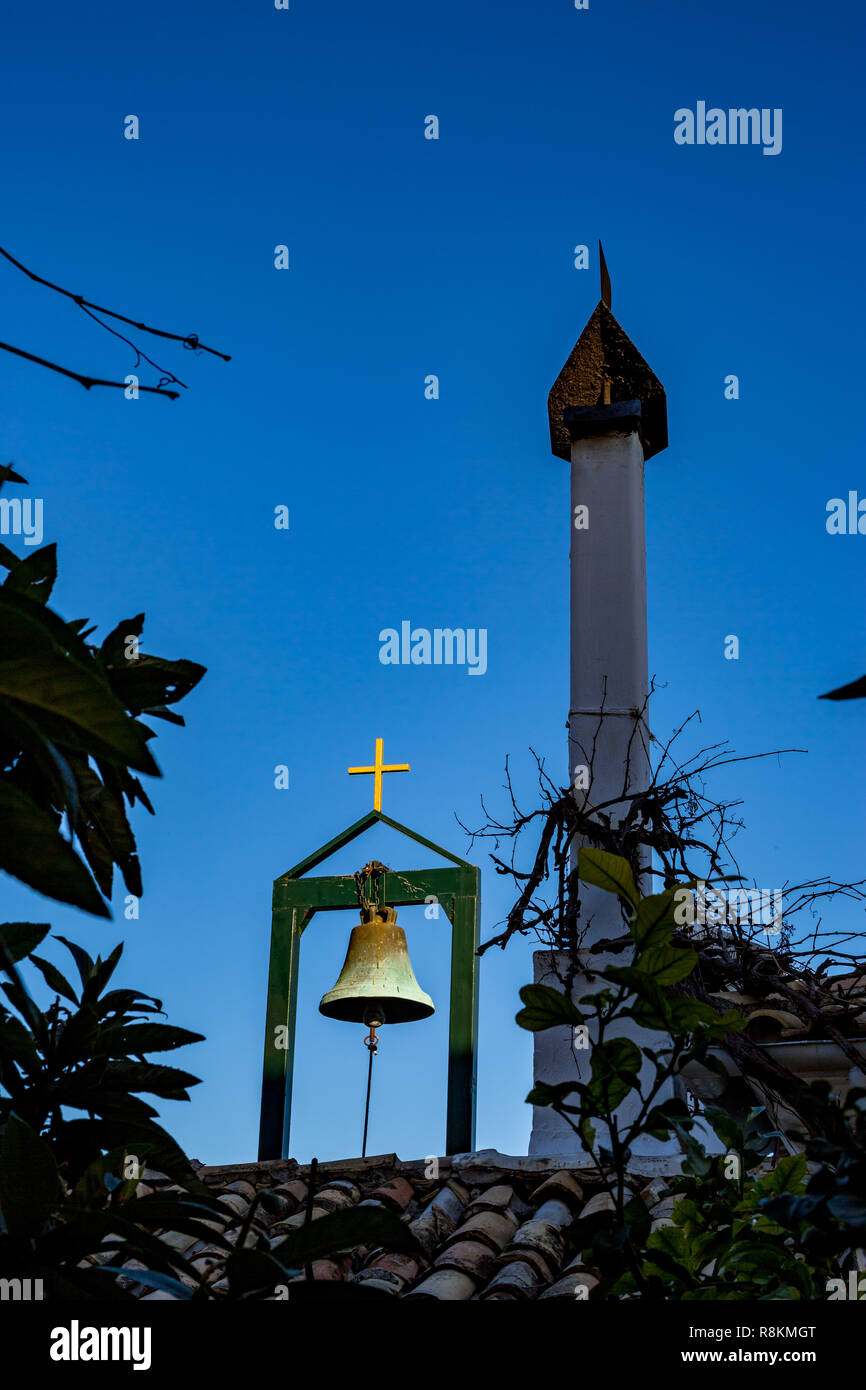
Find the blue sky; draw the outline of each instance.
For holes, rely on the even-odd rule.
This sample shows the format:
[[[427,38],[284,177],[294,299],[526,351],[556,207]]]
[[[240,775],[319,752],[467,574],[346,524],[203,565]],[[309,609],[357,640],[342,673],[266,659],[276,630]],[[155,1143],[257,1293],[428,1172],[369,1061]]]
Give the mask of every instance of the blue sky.
[[[533,794],[532,746],[566,777],[569,501],[567,465],[549,454],[546,394],[599,297],[595,242],[602,237],[613,280],[613,310],[667,389],[671,446],[646,466],[650,666],[660,682],[651,721],[660,737],[699,707],[702,744],[728,739],[740,753],[795,746],[809,753],[739,766],[712,786],[745,802],[740,859],[759,884],[863,873],[863,702],[817,703],[816,695],[864,673],[863,537],[826,534],[827,500],[866,487],[858,415],[862,381],[861,9],[852,5],[733,1],[724,7],[561,0],[421,6],[295,0],[287,13],[262,0],[72,6],[50,1],[3,17],[3,245],[39,273],[133,317],[200,338],[232,355],[230,364],[150,341],[145,348],[190,384],[179,402],[91,391],[2,353],[3,449],[45,500],[46,539],[60,542],[59,612],[110,626],[145,609],[145,650],[202,661],[210,673],[185,704],[186,730],[159,725],[155,820],[135,812],[146,885],[139,922],[103,924],[2,882],[5,917],[45,919],[95,952],[125,939],[122,980],[163,997],[169,1019],[208,1036],[179,1063],[204,1078],[190,1105],[167,1104],[163,1117],[193,1157],[216,1163],[256,1157],[272,880],[369,808],[372,789],[345,768],[371,759],[376,735],[411,774],[386,778],[384,810],[462,855],[468,844],[455,819],[478,823],[480,795],[501,809],[505,754],[527,799]],[[292,1153],[326,1159],[359,1153],[365,1060],[359,1029],[320,1018],[315,1005],[340,968],[351,918],[331,913],[304,937]],[[369,1150],[413,1157],[444,1151],[448,935],[416,911],[404,916],[417,976],[439,1007],[429,1023],[385,1031],[377,1065]],[[513,1025],[519,986],[532,978],[529,943],[483,958],[477,1146],[527,1151],[532,1040]],[[67,303],[0,264],[4,340],[94,374],[126,375],[131,353]],[[488,670],[380,665],[378,633],[406,618],[416,625],[488,629]],[[783,109],[784,148],[676,146],[673,111],[697,104]],[[409,869],[424,859],[381,834],[333,862],[347,872],[372,855]],[[486,938],[508,909],[508,890],[479,851]],[[860,931],[863,912],[842,904],[827,922]],[[591,247],[591,269],[573,268],[576,244]],[[274,789],[274,765],[290,767],[290,789]],[[740,660],[723,659],[728,633],[740,636]],[[426,115],[440,117],[440,140],[424,140]],[[740,400],[723,398],[728,373],[740,377]],[[273,529],[277,505],[290,507],[290,530]],[[139,116],[140,140],[123,138],[126,115]],[[276,245],[289,246],[290,270],[274,269]],[[440,399],[424,399],[427,374],[439,375]]]

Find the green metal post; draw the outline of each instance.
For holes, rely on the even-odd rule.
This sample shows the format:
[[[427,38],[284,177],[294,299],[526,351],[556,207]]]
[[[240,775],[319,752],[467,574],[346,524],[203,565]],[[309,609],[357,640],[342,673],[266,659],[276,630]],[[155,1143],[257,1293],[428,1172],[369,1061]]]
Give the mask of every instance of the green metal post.
[[[290,1125],[301,932],[311,914],[303,909],[281,906],[280,899],[283,895],[277,882],[274,892],[266,1025],[264,1045],[263,1076],[258,1159],[287,1157]]]
[[[480,912],[480,887],[473,896],[459,896],[454,899],[451,915],[452,924],[451,980],[446,1141],[447,1155],[474,1151],[475,1142],[478,1009],[478,956]]]

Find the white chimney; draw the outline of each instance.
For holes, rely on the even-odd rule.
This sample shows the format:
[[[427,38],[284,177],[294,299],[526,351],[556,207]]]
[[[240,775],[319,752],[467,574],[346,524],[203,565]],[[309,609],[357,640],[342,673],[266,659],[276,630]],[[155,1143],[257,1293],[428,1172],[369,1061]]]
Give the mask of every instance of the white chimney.
[[[644,461],[667,446],[666,402],[663,388],[611,313],[609,281],[600,248],[603,296],[549,395],[552,452],[571,463],[570,558],[571,610],[571,682],[568,747],[570,783],[579,788],[583,775],[591,778],[588,790],[574,792],[595,806],[647,785],[649,736],[645,716],[648,689]],[[536,1081],[589,1080],[592,1050],[576,1046],[570,1027],[535,1033],[534,1074]],[[586,927],[580,959],[598,969],[625,962],[623,956],[589,952],[594,942],[625,933],[617,897],[581,884],[581,929]],[[530,1155],[578,1155],[581,1146],[569,1124],[548,1108],[535,1106]],[[535,981],[558,987],[572,961],[568,953],[540,951],[534,955]],[[608,1035],[631,1037],[639,1047],[660,1048],[664,1037],[626,1021]],[[642,1139],[632,1149],[637,1156],[678,1153],[678,1144]],[[574,1000],[601,987],[579,974],[570,991]],[[617,1114],[620,1125],[627,1123],[639,1101],[628,1099]],[[655,1074],[648,1061],[641,1079],[643,1084]],[[658,1102],[672,1094],[670,1083]],[[617,806],[606,808],[615,820]]]

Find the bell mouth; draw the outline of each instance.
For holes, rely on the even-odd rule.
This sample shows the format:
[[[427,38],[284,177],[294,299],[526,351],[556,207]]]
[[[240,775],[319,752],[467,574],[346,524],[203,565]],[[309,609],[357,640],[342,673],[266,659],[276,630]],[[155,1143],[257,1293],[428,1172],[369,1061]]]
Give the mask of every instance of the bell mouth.
[[[430,1017],[436,1011],[432,1002],[428,1004],[416,999],[402,998],[398,996],[385,996],[380,998],[359,1000],[354,998],[323,1000],[319,1007],[319,1012],[325,1016],[342,1021],[369,1024],[366,1015],[369,1009],[377,1010],[384,1015],[383,1025],[416,1021]]]

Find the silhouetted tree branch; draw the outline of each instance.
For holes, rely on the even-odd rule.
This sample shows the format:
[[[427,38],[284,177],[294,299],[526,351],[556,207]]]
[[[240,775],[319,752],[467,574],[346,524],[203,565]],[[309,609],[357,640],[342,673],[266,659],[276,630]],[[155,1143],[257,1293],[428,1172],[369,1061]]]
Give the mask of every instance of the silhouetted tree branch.
[[[230,356],[201,343],[196,334],[181,335],[153,327],[88,300],[83,295],[72,292],[38,275],[29,269],[1,246],[0,255],[33,281],[71,300],[86,314],[107,331],[128,344],[136,354],[136,368],[143,359],[162,374],[157,386],[137,385],[140,391],[177,399],[179,392],[168,389],[174,384],[186,389],[186,385],[177,376],[161,366],[150,357],[132,340],[102,321],[97,315],[102,314],[129,325],[139,331],[182,344],[187,350],[209,353],[227,362],[231,360]],[[0,341],[0,349],[34,362],[78,382],[86,389],[96,386],[125,389],[128,383],[96,377],[70,369],[37,355]]]
[[[127,389],[128,382],[89,377],[6,343],[0,342],[0,349],[27,359],[79,382],[88,391],[92,386],[100,386],[112,388]],[[139,384],[137,389],[141,392],[162,395],[172,399],[178,399],[179,392],[170,390],[161,386],[153,387]]]

